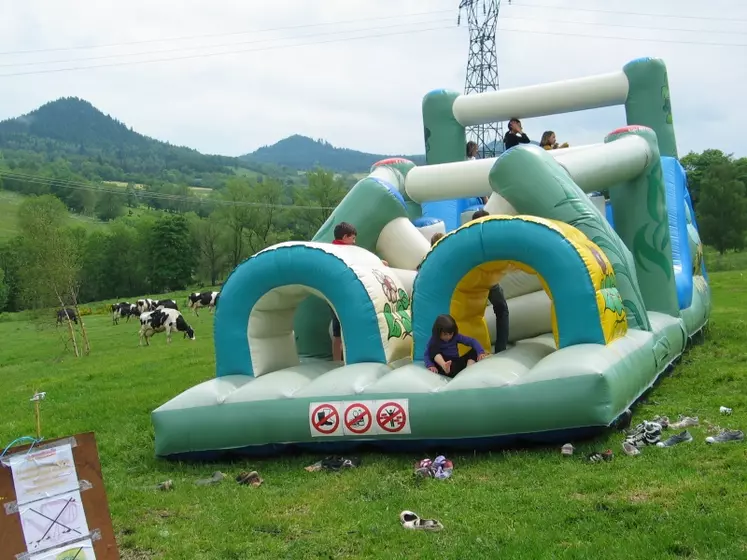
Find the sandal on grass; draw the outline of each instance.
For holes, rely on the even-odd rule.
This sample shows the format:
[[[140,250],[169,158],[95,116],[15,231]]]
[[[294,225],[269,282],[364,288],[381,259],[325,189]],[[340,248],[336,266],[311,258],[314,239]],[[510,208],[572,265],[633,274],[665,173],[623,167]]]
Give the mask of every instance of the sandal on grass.
[[[403,511],[400,515],[400,520],[403,527],[407,529],[416,529],[434,531],[439,531],[443,529],[443,525],[439,521],[431,519],[421,519],[416,513],[409,511]]]

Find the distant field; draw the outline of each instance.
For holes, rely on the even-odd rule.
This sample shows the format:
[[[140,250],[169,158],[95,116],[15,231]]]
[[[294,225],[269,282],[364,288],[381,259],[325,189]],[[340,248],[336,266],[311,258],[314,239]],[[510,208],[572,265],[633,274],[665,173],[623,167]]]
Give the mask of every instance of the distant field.
[[[116,181],[102,181],[102,183],[116,186],[124,188],[127,187],[128,183],[124,182]],[[143,184],[134,184],[134,188],[139,189],[143,189],[147,186]]]
[[[213,189],[206,187],[189,187],[189,190],[193,192],[195,195],[200,196],[208,196],[213,190]]]
[[[18,234],[17,210],[25,197],[17,193],[6,191],[0,191],[0,241],[4,241],[13,237]],[[71,225],[81,225],[93,229],[106,227],[105,223],[92,218],[78,215],[70,214],[69,221]]]

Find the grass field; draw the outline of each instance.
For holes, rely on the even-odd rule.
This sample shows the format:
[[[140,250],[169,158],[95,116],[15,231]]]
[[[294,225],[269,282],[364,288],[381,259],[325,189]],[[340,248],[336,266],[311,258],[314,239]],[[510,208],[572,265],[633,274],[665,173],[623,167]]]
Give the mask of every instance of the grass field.
[[[91,430],[96,432],[112,516],[123,559],[359,558],[416,559],[486,558],[727,559],[747,558],[747,519],[744,508],[747,491],[747,442],[706,446],[706,427],[691,428],[695,441],[669,449],[647,448],[640,457],[630,458],[621,453],[622,435],[614,432],[593,442],[576,442],[578,457],[563,459],[557,449],[536,449],[453,456],[455,474],[449,481],[414,481],[410,465],[421,456],[363,454],[361,468],[336,474],[305,472],[303,467],[321,458],[309,455],[216,464],[173,463],[154,458],[150,411],[177,394],[214,375],[212,316],[205,312],[198,318],[186,315],[196,332],[196,342],[176,337],[169,347],[159,334],[150,348],[138,348],[135,323],[114,325],[106,314],[85,318],[94,352],[78,360],[64,353],[62,341],[51,322],[29,321],[27,315],[3,316],[0,332],[3,344],[0,366],[0,443],[34,432],[34,418],[29,398],[35,390],[47,391],[42,414],[43,435],[50,438]],[[680,364],[635,410],[634,422],[657,415],[693,415],[728,428],[747,428],[747,284],[741,271],[711,273],[715,308],[705,344],[693,347]],[[442,533],[409,532],[400,527],[397,514],[405,508],[439,520],[446,526]],[[232,477],[244,469],[257,469],[266,481],[260,488],[237,486]],[[580,458],[589,451],[610,448],[617,454],[611,463],[588,464]],[[229,475],[220,485],[197,487],[194,480],[210,476],[217,469]],[[153,486],[170,478],[176,487],[172,492],[158,492]],[[734,407],[733,417],[720,416],[720,405]]]

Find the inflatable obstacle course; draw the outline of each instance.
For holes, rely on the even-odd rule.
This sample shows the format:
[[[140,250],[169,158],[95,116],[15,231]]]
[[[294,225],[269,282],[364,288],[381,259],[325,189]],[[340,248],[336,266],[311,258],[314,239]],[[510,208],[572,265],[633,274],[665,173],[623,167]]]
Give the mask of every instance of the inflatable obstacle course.
[[[185,391],[153,412],[157,455],[167,457],[204,457],[227,452],[267,455],[286,448],[342,450],[362,444],[405,450],[427,447],[476,449],[530,441],[550,443],[597,432],[611,425],[683,353],[690,338],[706,326],[711,309],[710,292],[685,173],[677,158],[666,69],[660,60],[642,59],[629,63],[621,72],[552,84],[466,96],[446,91],[429,92],[423,103],[427,166],[419,167],[404,159],[383,160],[354,186],[311,241],[282,243],[268,248],[240,264],[225,283],[215,318],[216,378]],[[628,125],[609,134],[602,143],[547,152],[533,145],[520,145],[491,160],[464,161],[465,127],[520,115],[524,118],[624,103]],[[498,282],[510,306],[509,349],[469,367],[452,380],[432,373],[423,366],[423,354],[436,315],[451,313],[462,330],[489,348],[496,335],[487,291]],[[340,319],[346,363],[331,362],[330,322],[332,309]],[[358,247],[331,245],[333,227],[343,220],[358,228]],[[472,221],[471,214],[487,194],[491,216]],[[447,234],[431,248],[428,239],[437,231]]]

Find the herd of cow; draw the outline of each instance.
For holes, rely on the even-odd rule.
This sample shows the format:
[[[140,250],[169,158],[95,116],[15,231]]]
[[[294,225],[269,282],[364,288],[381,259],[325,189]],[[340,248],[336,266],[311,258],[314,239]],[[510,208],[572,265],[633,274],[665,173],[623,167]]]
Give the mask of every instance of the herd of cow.
[[[195,341],[195,334],[192,328],[186,321],[178,308],[177,302],[173,299],[155,300],[144,297],[133,304],[125,301],[110,305],[113,324],[118,325],[121,318],[126,318],[127,323],[133,315],[139,317],[140,329],[139,334],[141,346],[144,340],[146,345],[150,345],[149,339],[156,333],[165,332],[167,336],[167,343],[171,342],[172,332],[183,332],[185,337]],[[193,310],[195,315],[199,316],[198,309],[207,307],[211,314],[217,305],[220,296],[219,292],[196,292],[189,295],[187,301],[187,307]],[[77,324],[77,317],[74,309],[62,309],[57,312],[57,323],[59,324],[68,319]]]

